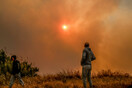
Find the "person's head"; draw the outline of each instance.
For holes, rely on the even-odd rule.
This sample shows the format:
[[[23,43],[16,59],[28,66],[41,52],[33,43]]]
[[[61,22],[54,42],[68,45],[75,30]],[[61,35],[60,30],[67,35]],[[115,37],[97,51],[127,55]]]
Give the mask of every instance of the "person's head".
[[[84,47],[89,47],[89,43],[87,41],[84,45]]]
[[[17,56],[16,58],[16,55],[12,55],[11,58],[12,61],[16,60]]]

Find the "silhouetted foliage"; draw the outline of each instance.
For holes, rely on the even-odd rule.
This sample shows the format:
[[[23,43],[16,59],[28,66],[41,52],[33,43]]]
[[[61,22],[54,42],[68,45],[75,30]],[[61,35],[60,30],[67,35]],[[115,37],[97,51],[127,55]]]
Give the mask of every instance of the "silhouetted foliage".
[[[0,52],[0,75],[4,74],[6,77],[6,74],[10,73],[8,74],[12,73],[12,67],[13,63],[12,65],[13,61],[11,61],[10,55],[9,57],[3,49],[1,49]],[[36,71],[37,72],[40,70],[36,67],[33,67],[31,62],[31,64],[30,64],[26,61],[22,62],[20,62],[21,66],[21,75],[24,76],[35,76],[37,75]]]

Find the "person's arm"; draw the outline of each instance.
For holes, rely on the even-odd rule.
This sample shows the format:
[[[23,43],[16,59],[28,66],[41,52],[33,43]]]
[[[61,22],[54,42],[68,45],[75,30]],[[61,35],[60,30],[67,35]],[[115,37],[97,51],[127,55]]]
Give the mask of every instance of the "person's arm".
[[[12,67],[11,74],[14,75],[14,62],[13,60]]]
[[[86,53],[87,55],[86,51],[83,51],[82,56],[81,65],[83,65],[86,58]]]
[[[92,59],[93,60],[97,59],[96,58],[93,52],[92,51],[91,49]]]
[[[18,62],[19,73],[21,70],[21,65],[19,61]]]

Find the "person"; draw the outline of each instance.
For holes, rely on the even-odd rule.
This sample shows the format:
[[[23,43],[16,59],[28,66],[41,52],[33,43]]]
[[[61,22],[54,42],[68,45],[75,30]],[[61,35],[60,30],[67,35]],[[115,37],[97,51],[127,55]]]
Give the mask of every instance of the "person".
[[[82,70],[82,76],[83,84],[84,88],[87,88],[87,80],[88,80],[90,88],[93,88],[91,77],[91,69],[92,69],[91,65],[91,61],[95,60],[96,59],[91,49],[90,47],[89,49],[89,43],[86,42],[84,45],[85,48],[83,50],[81,62]]]
[[[20,63],[17,59],[16,55],[12,55],[14,56],[11,56],[11,60],[13,61],[13,65],[12,70],[10,81],[9,88],[12,88],[12,86],[16,78],[18,78],[19,81],[22,86],[24,86],[24,83],[21,77],[20,71],[21,69]]]

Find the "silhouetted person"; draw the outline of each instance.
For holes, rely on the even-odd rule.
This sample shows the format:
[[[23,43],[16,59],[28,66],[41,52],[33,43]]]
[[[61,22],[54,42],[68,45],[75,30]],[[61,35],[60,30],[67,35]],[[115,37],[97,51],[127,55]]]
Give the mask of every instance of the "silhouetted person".
[[[95,60],[96,59],[92,51],[89,47],[89,43],[85,43],[84,47],[85,47],[82,54],[81,67],[82,65],[82,76],[83,84],[84,88],[87,88],[87,80],[88,80],[90,88],[93,88],[92,84],[91,75],[91,68],[92,70],[91,65],[91,61]]]
[[[10,81],[9,88],[12,88],[12,86],[16,78],[18,78],[19,81],[22,86],[24,86],[24,83],[21,77],[20,71],[21,69],[20,63],[17,59],[16,55],[12,55],[14,56],[11,56],[11,60],[13,61],[12,73]]]

